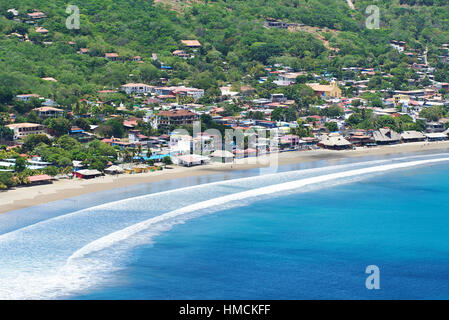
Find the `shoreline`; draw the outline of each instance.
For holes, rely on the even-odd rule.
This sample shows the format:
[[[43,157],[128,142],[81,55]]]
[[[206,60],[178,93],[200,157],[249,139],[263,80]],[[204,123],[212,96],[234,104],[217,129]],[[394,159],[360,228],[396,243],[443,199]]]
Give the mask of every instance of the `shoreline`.
[[[237,160],[233,163],[214,163],[206,165],[193,167],[184,167],[172,166],[174,169],[165,169],[161,171],[129,175],[125,174],[117,176],[106,176],[89,180],[67,179],[55,181],[52,184],[20,187],[6,191],[0,192],[0,214],[41,204],[107,190],[139,184],[194,176],[211,175],[221,172],[246,170],[267,167],[264,163],[267,157],[247,158]],[[444,150],[449,151],[449,140],[440,142],[419,142],[370,148],[358,148],[354,150],[346,150],[338,151],[322,149],[310,151],[291,151],[277,154],[278,166],[298,163],[325,160],[351,158],[358,158],[366,156],[379,156],[406,153],[416,153],[435,150]],[[257,163],[247,163],[252,161]]]

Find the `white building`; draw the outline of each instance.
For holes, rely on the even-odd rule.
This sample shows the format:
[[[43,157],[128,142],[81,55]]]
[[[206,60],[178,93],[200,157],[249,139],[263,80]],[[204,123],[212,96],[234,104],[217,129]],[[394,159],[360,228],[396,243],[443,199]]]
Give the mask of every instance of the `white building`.
[[[127,94],[138,93],[140,94],[149,93],[152,91],[153,87],[146,84],[140,83],[127,83],[129,84],[122,85],[122,88]]]

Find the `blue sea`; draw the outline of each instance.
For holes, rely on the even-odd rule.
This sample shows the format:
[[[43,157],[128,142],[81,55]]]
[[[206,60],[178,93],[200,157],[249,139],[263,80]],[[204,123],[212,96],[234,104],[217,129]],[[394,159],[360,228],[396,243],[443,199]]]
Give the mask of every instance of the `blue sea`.
[[[357,159],[325,160],[279,167],[277,173],[254,170],[218,173],[210,176],[194,177],[116,189],[25,209],[0,216],[0,298],[9,299],[445,299],[449,297],[449,152],[415,155],[395,155]],[[365,268],[372,265],[379,267],[380,289],[368,290],[365,285],[368,275]]]

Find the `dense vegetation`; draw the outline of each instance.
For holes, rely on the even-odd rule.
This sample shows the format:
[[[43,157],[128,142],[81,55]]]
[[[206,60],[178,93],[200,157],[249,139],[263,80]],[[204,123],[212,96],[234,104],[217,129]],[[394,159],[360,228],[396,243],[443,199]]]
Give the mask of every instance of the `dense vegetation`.
[[[382,67],[383,71],[405,72],[400,64],[408,59],[391,50],[388,44],[391,39],[405,40],[411,48],[422,49],[428,45],[430,49],[430,60],[436,65],[440,44],[449,42],[449,6],[446,1],[407,1],[383,0],[375,3],[380,7],[381,30],[370,30],[365,27],[365,8],[373,1],[356,1],[357,11],[351,11],[344,0],[251,0],[247,1],[231,0],[206,1],[183,7],[182,11],[170,10],[148,0],[81,0],[77,2],[81,13],[80,30],[68,30],[65,25],[67,16],[65,1],[22,0],[13,4],[9,1],[0,0],[0,31],[4,35],[14,32],[28,35],[33,42],[19,42],[13,37],[1,39],[0,103],[8,102],[14,94],[31,92],[54,98],[62,105],[72,105],[81,97],[95,96],[100,88],[116,88],[128,81],[158,82],[160,78],[169,78],[171,84],[185,83],[209,90],[210,95],[220,84],[240,82],[243,76],[248,75],[254,80],[265,74],[262,64],[283,63],[293,68],[316,72],[328,71],[341,78],[341,67],[349,66]],[[5,11],[13,6],[23,15],[37,8],[49,16],[38,24],[50,31],[46,37],[34,32],[34,26],[14,21]],[[263,28],[264,16],[324,29],[315,33]],[[198,39],[202,44],[201,50],[194,54],[195,58],[186,60],[172,55],[172,51],[181,48],[181,39]],[[123,59],[139,55],[145,60],[142,64],[127,60],[119,63],[107,61],[103,55],[108,52],[118,52]],[[441,71],[436,74],[442,80],[447,80],[447,70],[438,65]],[[339,49],[338,54],[328,49],[322,39],[329,39],[329,46]],[[89,48],[90,55],[80,55],[75,52],[81,48]],[[172,67],[170,74],[160,68],[161,62]],[[54,77],[58,83],[43,81],[41,77]],[[152,53],[158,54],[158,61],[151,61]],[[71,40],[76,45],[68,45]]]

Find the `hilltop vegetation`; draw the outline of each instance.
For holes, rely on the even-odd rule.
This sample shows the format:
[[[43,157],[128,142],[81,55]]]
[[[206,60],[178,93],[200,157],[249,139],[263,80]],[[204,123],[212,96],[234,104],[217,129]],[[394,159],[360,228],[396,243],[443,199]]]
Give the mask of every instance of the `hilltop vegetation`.
[[[83,97],[97,96],[97,90],[115,88],[126,82],[135,81],[158,83],[162,77],[169,79],[169,84],[184,84],[206,89],[210,97],[216,94],[219,86],[225,83],[240,83],[244,78],[248,83],[265,74],[262,65],[280,63],[295,69],[321,73],[327,71],[342,79],[341,67],[356,66],[381,68],[387,72],[399,67],[405,58],[393,51],[388,44],[391,39],[407,41],[409,47],[422,50],[429,45],[429,61],[441,70],[437,74],[438,80],[448,80],[447,69],[437,63],[439,44],[449,43],[449,5],[443,0],[414,1],[410,0],[382,0],[375,3],[381,8],[381,30],[370,30],[365,27],[365,8],[373,1],[356,1],[356,12],[348,7],[345,0],[248,0],[189,1],[172,11],[167,2],[155,3],[150,0],[77,0],[81,15],[80,30],[69,30],[64,26],[67,17],[65,0],[20,0],[13,4],[9,1],[0,0],[0,31],[2,35],[0,57],[0,103],[8,103],[15,94],[34,93],[53,98],[63,106],[70,106]],[[37,24],[50,31],[46,36],[36,33],[34,25],[14,21],[5,11],[14,6],[20,13],[19,19],[35,9],[45,12],[48,17]],[[262,23],[266,17],[321,28],[320,34],[265,28]],[[172,55],[173,51],[181,48],[181,39],[197,39],[203,45],[199,51],[193,53],[194,58],[186,60]],[[104,53],[117,52],[124,61],[114,62],[104,59]],[[14,32],[29,36],[30,42],[19,42],[15,37],[5,37]],[[326,39],[332,47],[339,48],[337,53],[327,49],[320,37]],[[89,55],[76,54],[80,48],[89,48]],[[160,69],[161,62],[172,67],[172,72]],[[137,55],[142,57],[143,64],[128,59]],[[58,82],[42,81],[42,77],[54,77]],[[158,61],[151,60],[153,52],[157,54]],[[326,33],[326,28],[338,31]]]

